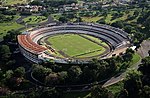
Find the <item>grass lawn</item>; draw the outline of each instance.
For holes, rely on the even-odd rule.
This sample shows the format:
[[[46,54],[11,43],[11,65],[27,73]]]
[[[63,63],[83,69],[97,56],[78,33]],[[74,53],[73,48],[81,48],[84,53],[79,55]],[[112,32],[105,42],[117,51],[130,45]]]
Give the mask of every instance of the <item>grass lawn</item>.
[[[0,23],[0,39],[2,39],[4,35],[5,36],[7,34],[7,30],[8,31],[13,29],[16,30],[24,26],[21,26],[23,25],[18,24],[15,22],[11,22],[7,23]]]
[[[114,22],[122,20],[122,21],[126,21],[127,23],[136,22],[139,16],[138,16],[132,20],[127,20],[127,21],[125,20],[129,17],[127,16],[133,16],[134,12],[134,10],[138,10],[136,9],[132,10],[129,10],[129,13],[124,12],[126,11],[123,12],[123,16],[113,19],[112,18],[113,16],[111,15],[117,11],[115,11],[109,12],[106,17],[102,16],[101,16],[99,20],[103,18],[105,18],[105,22],[108,24],[112,24]],[[88,17],[87,16],[87,21],[88,19],[89,18],[90,20],[90,17]],[[140,9],[139,8],[139,10],[140,10]]]
[[[103,18],[104,17],[97,16],[95,17],[82,17],[82,20],[85,22],[94,22],[94,23]]]
[[[109,91],[110,91],[114,94],[116,94],[114,95],[118,94],[123,87],[123,81],[121,81],[113,85],[107,87]],[[134,63],[135,65],[141,58],[139,54],[135,53],[133,56],[132,62],[130,64],[130,68],[134,67]]]
[[[107,43],[104,42],[98,38],[88,35],[83,34],[81,35],[91,39],[92,40],[105,46],[109,47]]]
[[[14,21],[14,22],[19,18],[22,16],[18,15],[13,15],[14,17],[12,21]],[[13,17],[10,15],[4,15],[7,17]]]
[[[111,21],[112,15],[111,14],[107,14],[105,21],[105,22],[109,24],[113,21]]]
[[[29,24],[33,24],[40,23],[47,21],[47,18],[44,16],[30,16],[28,17],[23,19],[24,22]]]
[[[135,53],[133,56],[133,57],[132,61],[131,61],[129,66],[134,67],[132,65],[136,64],[141,58],[139,54]]]
[[[59,20],[59,19],[62,15],[58,13],[57,14],[53,14],[51,15],[54,20]]]
[[[61,51],[66,54],[70,57],[71,57],[83,54],[83,55],[79,57],[85,57],[93,56],[103,53],[105,50],[105,48],[84,38],[76,34],[64,34],[62,35],[53,36],[49,38],[47,39],[49,40],[47,40],[56,51]],[[98,51],[94,52],[91,51],[95,51],[93,50],[100,50]],[[85,56],[84,55],[84,53],[87,53]],[[90,53],[88,52],[92,52],[93,53]]]
[[[84,22],[94,22],[94,23],[103,18],[104,17],[98,16],[94,16],[96,17],[81,17]],[[59,20],[59,19],[61,16],[61,14],[53,14],[51,15],[54,19],[55,20]],[[74,18],[69,20],[72,22],[76,21],[76,18]]]
[[[3,3],[6,5],[10,5],[17,4],[17,3],[21,4],[28,3],[25,1],[29,1],[27,0],[2,0],[7,2]]]
[[[133,56],[132,61],[128,63],[130,65],[126,66],[122,66],[121,65],[120,70],[125,71],[128,69],[126,68],[131,68],[135,67],[137,62],[140,61],[141,58],[139,54],[135,53]]]
[[[123,87],[123,81],[121,81],[117,83],[108,87],[107,87],[109,91],[110,91],[114,94],[116,94],[120,92],[120,91]]]

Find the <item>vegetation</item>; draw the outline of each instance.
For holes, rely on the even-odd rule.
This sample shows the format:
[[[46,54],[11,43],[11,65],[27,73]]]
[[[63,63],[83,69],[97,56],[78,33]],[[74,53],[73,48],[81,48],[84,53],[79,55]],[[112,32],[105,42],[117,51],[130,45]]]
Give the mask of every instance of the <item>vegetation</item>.
[[[28,17],[23,19],[24,22],[28,24],[35,24],[44,22],[48,19],[44,16],[30,16]]]
[[[135,53],[133,56],[133,58],[130,64],[131,67],[133,67],[133,65],[137,63],[139,61],[140,61],[141,58],[139,54]]]
[[[18,20],[19,16],[17,15],[6,15],[0,14],[0,39],[4,38],[2,37],[4,36],[8,33],[7,32],[13,29],[16,30],[24,26],[21,26],[23,25],[18,24],[15,22],[17,18]]]
[[[87,98],[110,98],[114,97],[121,98],[150,98],[150,65],[150,58],[149,56],[141,60],[141,64],[139,66],[138,71],[134,70],[129,70],[124,80],[118,83],[106,88],[102,88],[97,82],[107,78],[113,76],[118,73],[126,71],[127,68],[131,68],[136,66],[132,66],[141,59],[140,56],[130,49],[127,50],[125,54],[121,54],[108,59],[102,60],[93,59],[89,64],[79,65],[67,64],[69,65],[62,64],[62,65],[51,63],[46,63],[39,65],[30,63],[26,61],[18,51],[18,48],[16,36],[21,33],[17,29],[24,27],[15,21],[20,17],[18,14],[25,15],[31,15],[31,12],[24,12],[20,13],[16,10],[10,6],[8,10],[0,10],[0,39],[4,39],[0,44],[0,87],[1,85],[0,95],[5,98],[27,98],[66,98],[76,98],[80,97]],[[65,4],[69,4],[79,2],[81,1],[90,2],[94,0],[45,0],[41,1],[39,0],[35,0],[28,4],[33,5],[41,5],[45,7],[47,11],[39,12],[45,17],[38,20],[35,18],[30,18],[34,16],[30,16],[24,20],[26,22],[30,24],[34,24],[45,21],[49,14],[52,14],[56,20],[58,20],[63,23],[68,22],[92,22],[97,23],[108,24],[121,29],[125,30],[129,35],[132,40],[133,45],[140,47],[140,43],[144,40],[150,37],[149,30],[150,32],[150,10],[149,12],[150,5],[146,1],[148,0],[142,0],[136,1],[132,0],[132,4],[113,6],[104,8],[100,5],[98,6],[92,5],[88,6],[88,11],[83,9],[79,11],[65,11],[58,13],[57,9]],[[94,85],[92,88],[88,86],[87,89],[91,88],[91,91],[87,92],[81,92],[65,93],[62,91],[69,91],[73,89],[67,88],[61,89],[53,87],[45,87],[33,84],[38,82],[30,83],[30,71],[31,65],[33,69],[32,72],[34,78],[46,85],[73,85],[91,83]],[[24,3],[24,0],[4,0],[7,1],[1,5],[10,5],[18,3]],[[99,40],[90,36],[85,36],[99,43],[106,44]],[[83,40],[81,36],[72,36],[78,40],[82,39]],[[113,1],[111,0],[101,0],[109,4]],[[89,44],[89,41],[80,41],[84,44]],[[89,47],[83,47],[85,48],[80,50],[84,50],[89,49]],[[100,46],[95,46],[91,48],[98,49],[94,47],[98,47]],[[84,91],[84,88],[81,88],[81,91]],[[61,42],[58,43],[61,47],[60,43],[65,44]],[[72,56],[72,53],[67,53]],[[70,40],[72,43],[72,37]],[[79,53],[73,53],[74,55]],[[89,54],[94,56],[95,54]],[[83,56],[89,56],[88,54]],[[150,51],[147,52],[150,54]]]
[[[47,39],[51,46],[55,49],[57,50],[55,51],[60,51],[67,55],[69,57],[88,57],[98,55],[104,52],[105,50],[105,48],[101,46],[99,46],[99,45],[84,38],[78,35],[74,34],[65,34],[61,35],[53,36]],[[81,46],[83,47],[80,47]]]
[[[82,36],[86,37],[98,43],[108,47],[108,44],[107,43],[103,41],[98,38],[88,35],[82,34]]]
[[[109,91],[110,91],[115,95],[119,94],[119,93],[123,88],[123,82],[122,81],[115,84],[108,87],[107,87]]]
[[[24,26],[21,25],[16,23],[1,23],[0,26],[0,33],[1,31],[0,35],[0,39],[4,38],[2,37],[4,36],[8,33],[7,32],[13,29],[16,30]]]
[[[85,92],[74,92],[68,93],[64,93],[62,98],[72,98],[70,97],[75,98],[79,98],[77,97],[84,98],[88,98],[90,95],[89,91]]]
[[[119,56],[103,60],[92,59],[91,63],[82,65],[64,65],[50,64],[49,63],[45,64],[42,66],[37,65],[33,66],[33,76],[39,81],[46,84],[47,85],[65,85],[66,82],[69,85],[83,84],[97,82],[95,81],[100,81],[115,74],[115,73],[119,73],[126,70],[130,65],[135,56],[132,55],[134,55],[134,51],[132,49],[128,49],[124,55],[123,56]]]
[[[1,0],[4,1],[3,4],[4,5],[8,5],[19,4],[23,4],[28,2],[25,2],[30,0],[14,0],[16,1],[12,0]]]

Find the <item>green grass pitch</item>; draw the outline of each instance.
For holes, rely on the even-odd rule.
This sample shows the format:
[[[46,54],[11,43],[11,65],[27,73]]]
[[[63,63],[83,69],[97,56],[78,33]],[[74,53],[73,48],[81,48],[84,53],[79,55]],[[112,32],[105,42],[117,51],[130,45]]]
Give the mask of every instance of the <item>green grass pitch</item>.
[[[47,40],[56,51],[61,51],[70,57],[74,57],[81,58],[95,56],[100,54],[104,52],[105,50],[105,48],[95,43],[76,34],[59,34],[61,35],[52,36],[47,39]]]

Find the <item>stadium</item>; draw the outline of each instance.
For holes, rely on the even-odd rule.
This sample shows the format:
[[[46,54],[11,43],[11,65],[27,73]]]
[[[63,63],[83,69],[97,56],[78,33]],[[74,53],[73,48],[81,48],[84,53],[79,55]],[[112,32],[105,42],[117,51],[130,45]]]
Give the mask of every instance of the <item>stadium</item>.
[[[21,34],[22,35],[18,35],[18,42],[20,50],[24,57],[31,61],[35,63],[47,62],[64,63],[71,63],[75,64],[88,63],[91,59],[95,58],[104,59],[110,57],[115,54],[116,54],[116,51],[125,49],[130,46],[130,38],[129,38],[127,33],[120,29],[110,26],[101,24],[89,23],[66,23],[62,24],[58,23],[51,23],[44,27],[39,27]],[[124,51],[119,51],[120,54]]]

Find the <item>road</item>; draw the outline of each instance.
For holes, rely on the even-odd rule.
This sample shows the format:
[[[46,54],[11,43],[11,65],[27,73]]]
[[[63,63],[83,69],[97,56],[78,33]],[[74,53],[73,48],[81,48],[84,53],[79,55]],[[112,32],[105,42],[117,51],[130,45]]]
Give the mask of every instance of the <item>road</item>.
[[[57,22],[55,21],[54,20],[51,16],[48,16],[48,18],[46,22],[44,22],[36,24],[27,24],[27,28],[30,28],[34,26],[47,25],[47,24]],[[26,23],[23,22],[23,19],[29,16],[22,16],[16,20],[16,24],[17,23],[25,26],[23,27],[18,29],[18,31],[21,31],[26,29]],[[32,15],[35,16],[37,15]]]
[[[137,50],[137,52],[141,57],[142,58],[146,58],[144,57],[148,56],[148,52],[150,49],[150,40],[145,40],[141,43],[141,47]],[[126,72],[124,72],[120,74],[113,77],[106,82],[104,84],[102,87],[106,87],[114,84],[118,82],[123,80],[125,78],[126,74]],[[134,65],[130,68],[137,70],[138,68],[138,66],[141,62],[141,60],[139,61]]]
[[[138,54],[143,58],[147,56],[148,56],[148,50],[150,50],[150,40],[144,40],[141,44],[141,46],[137,51]],[[110,79],[106,82],[104,84],[102,87],[106,87],[114,84],[118,82],[123,80],[125,78],[126,74],[126,72],[124,72],[119,74],[118,74]],[[28,24],[28,28],[32,27],[33,26],[41,25],[45,25],[49,23],[56,22],[51,18],[53,17],[49,16],[47,21],[39,24]],[[138,69],[138,66],[141,62],[141,60],[139,61],[134,65],[130,68],[132,68],[136,70]],[[22,23],[22,20],[27,17],[21,17],[17,20],[15,21],[18,23]],[[25,29],[25,27],[21,28],[20,27],[20,31],[22,29]],[[42,84],[38,84],[36,85],[40,85]],[[37,81],[36,82],[37,84]]]

